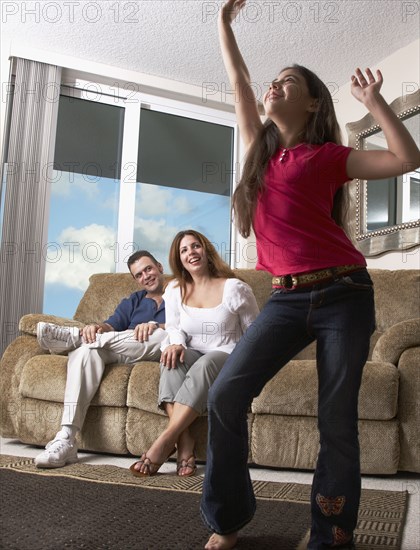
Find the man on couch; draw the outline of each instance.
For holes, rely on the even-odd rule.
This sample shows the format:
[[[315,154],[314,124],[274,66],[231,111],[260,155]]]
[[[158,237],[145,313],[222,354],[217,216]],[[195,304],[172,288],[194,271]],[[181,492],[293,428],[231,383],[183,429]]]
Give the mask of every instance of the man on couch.
[[[76,327],[65,327],[43,322],[37,324],[37,336],[40,347],[54,353],[69,352],[62,424],[61,429],[52,441],[47,444],[46,449],[35,458],[35,463],[38,468],[58,468],[77,461],[77,447],[75,440],[77,433],[82,428],[88,407],[100,384],[106,364],[115,363],[131,364],[142,360],[160,360],[160,343],[165,336],[165,308],[162,296],[164,283],[163,267],[148,251],[136,251],[128,260],[127,265],[132,275],[142,289],[132,294],[118,305],[113,315],[103,323],[87,325],[81,331]]]

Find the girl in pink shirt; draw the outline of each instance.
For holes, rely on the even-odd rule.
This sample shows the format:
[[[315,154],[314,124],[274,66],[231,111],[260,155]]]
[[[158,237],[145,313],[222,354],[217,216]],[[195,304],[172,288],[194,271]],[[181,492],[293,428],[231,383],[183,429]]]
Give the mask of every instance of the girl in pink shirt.
[[[257,267],[273,274],[273,294],[260,314],[237,345],[210,391],[208,402],[209,432],[206,473],[201,506],[202,517],[213,532],[205,548],[213,550],[231,549],[236,545],[239,530],[252,519],[256,505],[248,470],[247,412],[252,401],[272,377],[301,350],[313,341],[317,342],[319,454],[313,481],[311,502],[312,524],[308,548],[312,550],[334,547],[354,548],[353,533],[357,520],[361,484],[358,433],[358,393],[375,321],[373,288],[363,256],[353,245],[341,226],[342,188],[351,179],[380,179],[395,176],[420,166],[420,153],[411,136],[380,94],[383,79],[379,70],[374,76],[369,68],[364,75],[358,68],[352,78],[351,93],[366,106],[382,129],[387,141],[388,150],[358,151],[341,145],[339,128],[329,90],[314,73],[298,65],[283,69],[270,85],[263,99],[267,121],[262,124],[250,77],[230,26],[246,0],[228,0],[220,10],[219,33],[223,58],[232,88],[239,91],[240,99],[235,105],[240,132],[248,150],[242,178],[234,194],[233,201],[236,223],[242,236],[247,237],[254,231],[258,250]]]

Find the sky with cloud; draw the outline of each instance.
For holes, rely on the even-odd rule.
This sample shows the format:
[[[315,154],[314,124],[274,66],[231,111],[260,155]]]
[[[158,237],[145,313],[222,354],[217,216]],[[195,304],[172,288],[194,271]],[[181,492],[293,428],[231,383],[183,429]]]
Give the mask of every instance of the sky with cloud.
[[[97,273],[115,272],[116,250],[125,250],[117,240],[119,182],[114,180],[91,178],[85,175],[55,172],[53,176],[51,197],[44,299],[44,312],[71,318],[88,284],[90,275]],[[168,254],[172,239],[179,230],[191,228],[201,231],[213,242],[218,250],[228,250],[230,233],[230,197],[147,184],[137,184],[136,192],[133,242],[136,248],[150,250],[164,265],[165,271],[169,273]],[[126,254],[132,253],[131,248]]]

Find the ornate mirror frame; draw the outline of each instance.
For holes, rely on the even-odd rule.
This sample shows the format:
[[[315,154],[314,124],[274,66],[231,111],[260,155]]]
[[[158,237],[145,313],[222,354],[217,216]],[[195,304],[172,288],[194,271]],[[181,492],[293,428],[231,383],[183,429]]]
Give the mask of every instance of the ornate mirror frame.
[[[397,225],[384,227],[375,231],[367,231],[367,180],[355,179],[346,186],[347,198],[349,206],[348,211],[348,226],[350,234],[360,251],[367,257],[377,256],[389,251],[407,250],[420,244],[420,219]],[[364,150],[364,139],[381,130],[370,113],[358,121],[346,124],[346,128],[349,138],[349,146],[359,150]],[[418,114],[420,117],[420,89],[411,94],[402,96],[393,101],[390,106],[400,119],[404,120]]]

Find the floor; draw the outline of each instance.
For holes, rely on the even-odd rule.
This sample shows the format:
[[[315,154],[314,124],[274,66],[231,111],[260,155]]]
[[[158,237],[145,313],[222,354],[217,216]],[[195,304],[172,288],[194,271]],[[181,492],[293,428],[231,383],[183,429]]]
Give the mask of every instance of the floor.
[[[384,490],[405,491],[409,492],[409,505],[401,550],[420,550],[420,474],[401,473],[394,476],[362,476],[362,488]],[[312,473],[297,471],[273,470],[256,468],[251,470],[251,478],[257,480],[280,481],[311,484],[312,480]],[[0,438],[0,454],[33,458],[40,452],[39,448],[26,445],[15,440]],[[133,461],[133,457],[126,457],[79,452],[79,460],[91,464],[110,464],[125,468],[129,467]],[[175,463],[167,463],[160,470],[165,473],[175,472]],[[198,474],[204,474],[204,467],[199,465]]]

